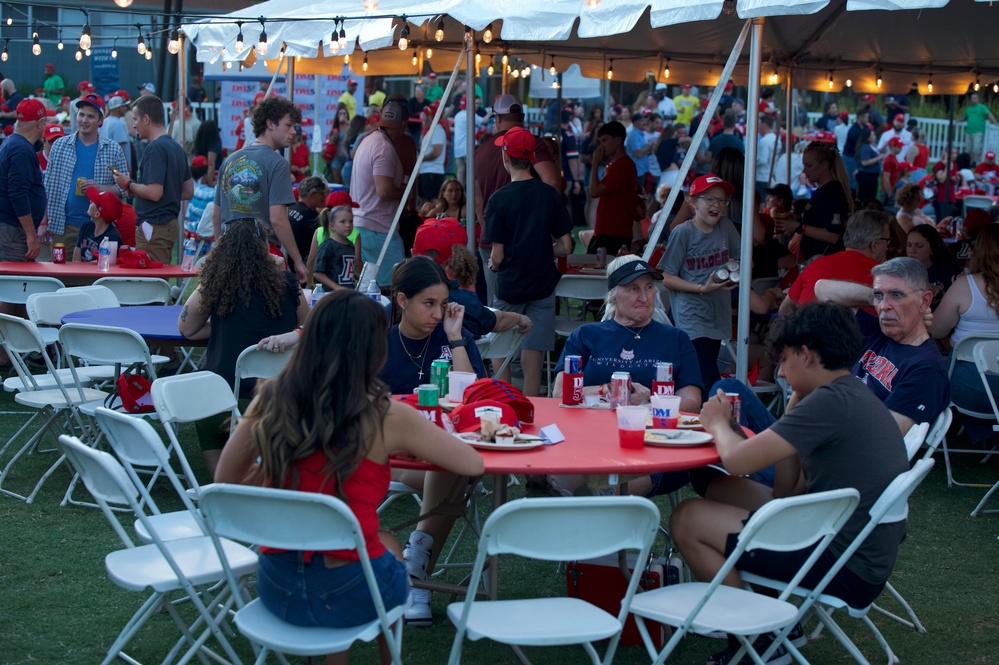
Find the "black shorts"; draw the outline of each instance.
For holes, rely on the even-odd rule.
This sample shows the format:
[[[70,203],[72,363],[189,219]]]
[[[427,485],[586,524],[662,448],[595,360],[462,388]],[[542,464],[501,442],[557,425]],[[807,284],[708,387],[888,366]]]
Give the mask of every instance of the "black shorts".
[[[736,570],[748,572],[772,579],[788,582],[794,577],[815,549],[814,545],[801,550],[782,552],[759,549],[743,553],[736,565]],[[871,585],[844,566],[833,578],[823,592],[843,600],[852,608],[863,609],[871,605],[884,589],[885,583]],[[835,563],[840,556],[828,548],[822,554],[802,580],[801,586],[811,589],[818,584]],[[726,557],[736,550],[738,533],[728,535],[725,551]]]

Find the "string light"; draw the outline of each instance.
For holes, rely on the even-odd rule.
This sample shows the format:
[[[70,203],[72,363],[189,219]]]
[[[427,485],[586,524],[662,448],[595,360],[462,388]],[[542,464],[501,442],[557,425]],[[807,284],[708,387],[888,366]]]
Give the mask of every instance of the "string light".
[[[368,60],[367,56],[365,54],[365,56],[362,63],[362,71],[367,72],[369,67]]]
[[[481,52],[477,49],[476,48],[475,55],[475,62],[477,66],[481,64],[482,56],[481,57]]]
[[[513,69],[510,73],[510,75],[514,78],[519,78],[520,74],[519,70]]]
[[[170,39],[167,48],[168,52],[174,55],[178,54],[180,50],[179,33],[179,29],[174,28],[171,33]]]
[[[980,90],[980,74],[976,70],[974,87],[973,88],[976,93]]]
[[[91,36],[91,26],[89,22],[89,12],[84,9],[85,17],[85,24],[83,28],[79,43],[80,48],[84,50],[89,49],[92,43]],[[8,25],[10,25],[10,19],[8,19]]]
[[[438,23],[434,36],[435,39],[438,43],[443,41],[445,35],[444,28],[444,22],[442,18]],[[489,40],[486,40],[488,44]]]
[[[78,48],[75,53],[74,57],[77,62],[81,61],[83,57],[83,53],[81,49]]]
[[[6,26],[11,26],[13,22],[13,9],[12,5],[8,4],[7,3],[6,7],[8,14],[6,22]],[[9,38],[7,41],[9,42]]]
[[[828,82],[828,87],[831,91],[832,90],[834,86],[834,80],[832,71],[830,71]]]
[[[995,93],[999,93],[999,82],[998,82],[993,85],[993,92]]]
[[[90,57],[91,55],[91,48],[90,50],[89,48],[85,50],[84,53],[86,57]]]
[[[147,51],[147,47],[142,34],[141,30],[138,37],[137,46],[137,53],[140,55],[144,55]],[[137,28],[141,29],[141,25],[137,23]]]
[[[337,38],[337,32],[335,27],[330,38],[328,49],[331,56],[337,53],[339,49],[339,44]]]
[[[235,44],[236,52],[241,53],[244,49],[244,39],[242,29],[242,22],[237,22],[238,32]]]
[[[664,77],[665,79],[669,79],[670,75],[670,60],[668,57],[666,60],[666,64],[664,70]]]
[[[114,0],[116,5],[121,8],[126,8],[132,5],[133,0]]]
[[[426,60],[430,60],[432,58],[433,54],[433,50],[430,46],[425,49],[425,58]]]
[[[852,87],[852,79],[847,78],[845,82],[846,87]]]
[[[340,29],[338,39],[338,44],[341,49],[345,49],[347,46],[347,38],[345,30],[345,20],[341,18],[340,25]]]
[[[61,51],[64,50],[64,43],[61,34],[61,28],[58,33],[58,37],[57,50]]]
[[[5,40],[5,44],[2,53],[0,53],[0,61],[7,62],[9,58],[9,51],[8,46],[9,42],[9,38]],[[8,26],[10,23],[10,19],[8,16]],[[77,59],[80,60],[79,56]]]
[[[614,75],[613,68],[613,59],[609,59],[609,67],[606,73],[606,76],[607,80],[612,80]]]
[[[501,60],[502,64],[506,65],[509,63],[509,59],[508,50],[504,49]]]
[[[494,66],[491,63],[487,68],[487,75],[491,76],[494,74],[495,70]]]
[[[493,36],[492,23],[490,23],[486,28],[483,34],[483,39],[484,43],[489,44],[493,40]]]
[[[264,17],[260,17],[259,20],[261,24],[261,32],[259,38],[258,44],[256,48],[258,56],[266,56],[268,50],[267,37],[265,29],[265,22]]]
[[[414,49],[411,60],[413,66],[417,66],[418,62],[418,55],[417,50]]]
[[[111,55],[112,59],[117,59],[118,55],[117,48],[117,38],[115,38],[114,41],[112,50]]]
[[[147,49],[144,56],[147,61],[151,60],[153,56],[152,50],[151,49]]]
[[[403,15],[402,22],[403,20],[403,25],[398,42],[398,48],[403,51],[407,49],[408,45],[410,32],[407,19]]]
[[[555,57],[551,55],[551,61],[549,71],[552,76],[554,76],[557,74],[557,70],[555,64]]]
[[[927,88],[928,92],[932,94],[933,91],[932,74],[931,72],[928,77],[928,81]]]
[[[521,70],[521,74],[523,78],[527,78],[530,75],[531,71],[531,67],[527,66],[526,66]]]
[[[345,54],[344,57],[344,65],[349,65],[350,63],[350,56],[349,54]]]
[[[32,51],[33,55],[38,56],[41,54],[42,50],[40,45],[39,38],[37,31],[37,24],[35,24],[33,28],[33,32],[32,39],[33,37]]]
[[[879,67],[877,70],[876,86],[881,89],[883,80],[882,79],[882,71]]]

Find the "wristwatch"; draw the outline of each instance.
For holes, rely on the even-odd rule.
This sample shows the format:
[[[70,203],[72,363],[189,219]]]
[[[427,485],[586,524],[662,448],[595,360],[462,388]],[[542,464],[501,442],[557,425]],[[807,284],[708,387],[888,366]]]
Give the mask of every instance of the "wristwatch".
[[[452,340],[448,340],[448,344],[449,348],[454,349],[468,346],[466,340],[462,338],[463,339]]]

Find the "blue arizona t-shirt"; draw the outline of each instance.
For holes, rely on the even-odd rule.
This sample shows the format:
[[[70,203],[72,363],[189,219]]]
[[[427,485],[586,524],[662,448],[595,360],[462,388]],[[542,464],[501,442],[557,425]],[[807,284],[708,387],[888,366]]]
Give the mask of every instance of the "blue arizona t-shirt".
[[[434,360],[441,358],[451,361],[451,350],[442,324],[438,324],[427,340],[402,340],[397,324],[388,329],[388,354],[386,363],[378,377],[389,386],[391,394],[410,394],[421,384],[429,383],[431,365]],[[474,340],[469,332],[463,328],[462,337],[466,342],[466,348],[472,367],[478,378],[486,378],[486,372]],[[421,368],[423,373],[422,379],[418,374]],[[402,344],[406,344],[405,351]]]
[[[703,394],[704,388],[696,352],[687,333],[677,328],[653,321],[640,331],[640,339],[635,339],[634,332],[611,320],[584,325],[576,329],[568,338],[558,364],[558,371],[564,369],[565,355],[582,355],[584,386],[607,384],[614,372],[623,371],[629,372],[633,381],[650,388],[655,375],[655,362],[673,362],[675,390],[691,385],[700,388]]]
[[[946,363],[931,337],[918,346],[903,345],[888,338],[881,332],[877,317],[861,310],[856,314],[861,330],[867,337],[868,344],[853,370],[853,374],[864,382],[888,409],[911,419],[916,423],[932,422],[950,402]]]

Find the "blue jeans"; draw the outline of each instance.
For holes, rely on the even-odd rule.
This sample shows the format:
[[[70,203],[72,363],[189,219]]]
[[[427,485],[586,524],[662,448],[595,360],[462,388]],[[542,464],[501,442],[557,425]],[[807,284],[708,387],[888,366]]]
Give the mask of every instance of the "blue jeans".
[[[403,244],[401,237],[396,232],[389,241],[389,245],[377,275],[377,282],[380,287],[387,287],[391,285],[391,276],[394,266],[405,259]],[[370,263],[374,264],[377,260],[388,234],[374,231],[365,228],[357,227],[362,244],[362,258],[365,264]],[[358,285],[358,289],[363,291],[367,288],[367,284]]]
[[[842,157],[849,179],[850,188],[856,191],[857,189],[857,183],[856,178],[857,162],[854,156],[844,156]]]
[[[727,393],[739,393],[741,402],[740,424],[755,433],[763,432],[776,422],[776,419],[751,389],[739,380],[730,378],[720,380],[712,386],[706,397],[711,398],[719,389]],[[749,478],[768,487],[773,487],[774,479],[774,467],[770,466],[748,475]]]
[[[334,568],[326,568],[322,553],[314,553],[310,562],[306,563],[302,552],[291,551],[282,553],[266,554],[259,556],[257,587],[259,599],[269,611],[286,622],[301,626],[320,626],[337,628],[361,625],[377,618],[377,613],[360,562],[354,562]],[[387,550],[381,557],[370,560],[385,609],[389,610],[405,602],[409,594],[409,582],[405,564]]]

